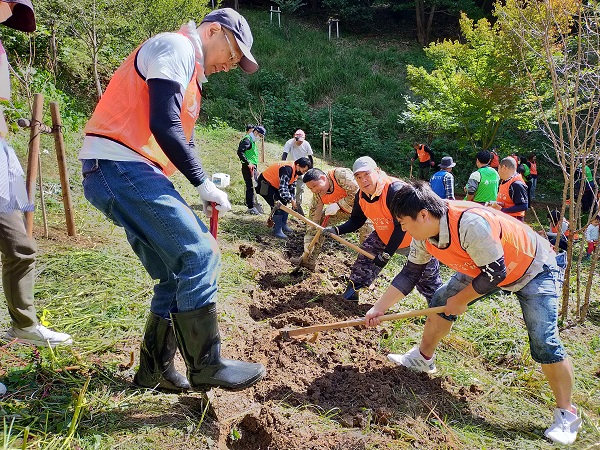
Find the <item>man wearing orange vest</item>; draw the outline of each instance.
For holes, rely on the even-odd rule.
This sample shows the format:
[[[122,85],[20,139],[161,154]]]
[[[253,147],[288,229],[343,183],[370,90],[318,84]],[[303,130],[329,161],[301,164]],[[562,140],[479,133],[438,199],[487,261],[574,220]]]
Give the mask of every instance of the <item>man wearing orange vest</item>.
[[[323,226],[334,225],[346,221],[349,217],[359,188],[350,169],[339,167],[330,170],[326,173],[316,168],[310,169],[303,177],[303,181],[313,194],[309,215],[310,220]],[[315,269],[317,259],[323,243],[322,237],[315,242],[309,251],[309,246],[318,231],[312,227],[308,227],[304,239],[304,253],[299,259],[291,261],[293,264],[302,266],[311,270]],[[360,243],[362,243],[373,230],[371,222],[367,221],[360,229]]]
[[[371,157],[364,156],[357,159],[353,166],[353,173],[360,190],[355,199],[350,217],[343,225],[328,227],[323,232],[340,235],[355,231],[364,225],[367,220],[371,221],[375,230],[366,239],[361,246],[364,250],[376,256],[373,261],[360,253],[351,270],[350,279],[342,296],[346,301],[359,301],[358,289],[370,286],[394,253],[407,254],[412,237],[402,229],[390,210],[391,202],[395,194],[404,184],[401,180],[389,176],[379,168]],[[442,283],[439,274],[439,265],[436,259],[432,257],[417,285],[417,289],[429,300],[435,291]]]
[[[415,151],[413,156],[411,159],[411,165],[417,158],[419,162],[419,178],[423,180],[429,180],[431,167],[435,167],[434,155],[433,151],[425,144],[420,144],[417,142],[413,142],[413,147]]]
[[[503,159],[500,163],[498,171],[501,181],[498,193],[497,200],[489,203],[491,207],[507,214],[523,222],[525,217],[526,210],[528,209],[528,189],[519,173],[517,173],[517,166],[513,158],[509,156]]]
[[[530,200],[535,200],[535,196],[537,185],[538,174],[537,167],[537,158],[535,154],[531,154],[528,160],[530,164],[529,190]]]
[[[457,272],[437,291],[429,303],[430,307],[445,305],[445,314],[428,316],[420,345],[403,355],[389,353],[388,358],[394,363],[427,373],[434,373],[436,369],[434,357],[438,344],[451,330],[453,322],[475,301],[499,288],[515,293],[520,303],[529,337],[532,358],[540,364],[556,399],[555,421],[544,434],[555,443],[569,444],[573,442],[582,423],[572,402],[573,369],[559,336],[557,323],[561,270],[565,262],[561,254],[560,262],[548,242],[526,225],[501,212],[463,201],[451,202],[439,198],[426,183],[417,181],[402,187],[395,196],[391,209],[405,231],[413,236],[408,262],[383,295],[368,312],[365,319],[368,326],[376,326],[387,309],[406,296],[411,291],[430,259],[434,257]]]
[[[284,204],[291,203],[292,209],[297,210],[297,205],[295,197],[297,179],[312,168],[312,162],[306,157],[302,157],[293,162],[289,161],[282,161],[272,164],[262,172],[258,179],[258,185],[256,190],[266,201],[273,208],[276,201],[279,201]],[[273,234],[277,237],[283,239],[288,239],[284,232],[291,232],[291,230],[287,225],[288,213],[277,208],[272,217],[274,223]]]
[[[247,21],[232,8],[211,11],[198,26],[192,21],[182,26],[178,33],[162,33],[141,44],[116,71],[85,129],[86,136],[79,157],[82,161],[84,196],[111,220],[124,228],[130,244],[151,277],[157,281],[140,351],[140,365],[133,382],[142,387],[179,392],[189,389],[206,390],[216,387],[232,390],[244,389],[258,382],[265,374],[264,365],[222,358],[216,306],[218,273],[221,265],[219,248],[216,241],[167,177],[178,169],[198,191],[206,214],[212,214],[212,204],[222,214],[231,208],[226,193],[216,188],[204,171],[195,151],[193,135],[194,125],[200,111],[201,87],[210,74],[231,70],[238,66],[248,74],[259,68],[250,50],[253,38]],[[187,366],[187,379],[176,371],[172,360],[178,348]]]

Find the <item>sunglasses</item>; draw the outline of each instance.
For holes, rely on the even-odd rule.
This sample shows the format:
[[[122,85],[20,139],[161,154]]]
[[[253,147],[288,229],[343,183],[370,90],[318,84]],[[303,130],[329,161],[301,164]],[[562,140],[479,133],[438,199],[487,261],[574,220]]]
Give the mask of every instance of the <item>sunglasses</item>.
[[[237,54],[236,54],[232,44],[226,32],[224,31],[223,30],[223,34],[226,40],[230,50],[230,59],[229,57],[230,65],[230,70],[235,69],[238,67],[238,62],[231,63],[231,62],[236,60],[237,58]]]

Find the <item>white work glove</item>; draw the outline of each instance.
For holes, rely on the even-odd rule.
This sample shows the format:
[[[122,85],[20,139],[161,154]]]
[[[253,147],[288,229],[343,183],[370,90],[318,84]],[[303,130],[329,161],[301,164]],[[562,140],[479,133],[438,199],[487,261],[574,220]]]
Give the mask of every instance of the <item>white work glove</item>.
[[[203,206],[204,214],[208,217],[212,217],[212,209],[211,202],[217,203],[216,207],[219,212],[219,217],[222,217],[225,213],[231,209],[231,205],[225,192],[217,188],[213,182],[207,179],[200,185],[196,187],[203,202]]]
[[[324,211],[325,215],[329,216],[333,216],[334,215],[339,211],[340,207],[338,203],[332,203],[328,205],[327,205]]]

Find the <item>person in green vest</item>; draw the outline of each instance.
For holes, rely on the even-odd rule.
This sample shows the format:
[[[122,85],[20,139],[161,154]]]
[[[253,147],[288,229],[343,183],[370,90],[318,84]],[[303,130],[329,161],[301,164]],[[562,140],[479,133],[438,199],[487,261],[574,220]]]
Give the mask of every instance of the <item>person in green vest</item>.
[[[240,141],[237,154],[242,164],[241,169],[246,186],[245,201],[248,209],[246,213],[257,215],[261,214],[255,203],[255,195],[254,191],[255,181],[258,177],[258,151],[256,147],[256,140],[266,135],[266,130],[263,126],[257,125],[246,125],[246,134]]]
[[[466,200],[472,201],[483,204],[497,200],[497,197],[500,180],[498,172],[489,166],[492,159],[491,151],[483,150],[477,153],[476,158],[476,164],[478,169],[470,175],[467,184],[465,188],[467,193]]]

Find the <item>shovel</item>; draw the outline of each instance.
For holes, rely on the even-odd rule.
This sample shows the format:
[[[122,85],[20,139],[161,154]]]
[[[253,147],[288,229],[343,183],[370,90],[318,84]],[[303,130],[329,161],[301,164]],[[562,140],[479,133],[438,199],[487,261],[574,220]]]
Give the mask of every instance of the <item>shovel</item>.
[[[312,226],[318,230],[321,231],[325,228],[303,216],[280,202],[276,202],[275,207],[281,209],[286,212]],[[376,257],[375,256],[358,246],[335,234],[330,234],[329,236],[334,239],[346,246],[350,248],[372,260]]]
[[[316,325],[294,329],[286,329],[280,330],[279,335],[284,339],[288,339],[291,337],[308,334],[315,334],[311,339],[312,343],[316,338],[316,334],[323,331],[359,326],[365,325],[365,318],[361,318],[352,320]],[[427,316],[444,312],[446,306],[441,306],[437,307],[429,308],[418,310],[413,310],[405,312],[384,315],[378,317],[382,321],[391,321],[405,318],[423,316]]]

